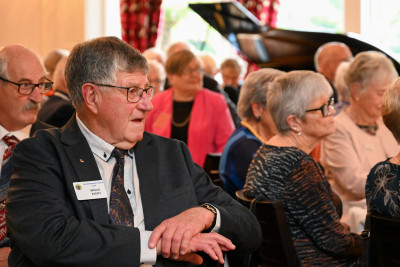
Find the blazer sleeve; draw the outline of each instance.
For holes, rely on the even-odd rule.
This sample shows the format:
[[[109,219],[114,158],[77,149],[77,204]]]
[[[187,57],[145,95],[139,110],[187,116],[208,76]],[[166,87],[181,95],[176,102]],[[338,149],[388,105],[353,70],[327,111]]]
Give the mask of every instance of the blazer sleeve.
[[[198,202],[198,204],[209,203],[215,206],[219,210],[221,218],[221,226],[219,230],[219,233],[231,240],[236,247],[236,253],[249,253],[257,249],[261,243],[261,230],[258,222],[255,216],[245,207],[235,200],[228,194],[219,187],[214,185],[211,180],[200,166],[192,162],[189,150],[187,148],[182,142],[181,147],[186,159]]]
[[[89,208],[83,209],[81,205],[89,205],[86,201],[79,203],[71,195],[72,188],[68,188],[74,174],[62,149],[59,141],[42,138],[45,134],[42,132],[34,138],[24,140],[17,145],[13,152],[14,173],[11,180],[6,205],[6,216],[8,229],[13,248],[9,260],[11,265],[17,266],[16,262],[23,260],[35,266],[140,266],[140,234],[137,228],[118,226],[107,224],[98,224],[93,218]],[[21,264],[25,267],[29,264]]]

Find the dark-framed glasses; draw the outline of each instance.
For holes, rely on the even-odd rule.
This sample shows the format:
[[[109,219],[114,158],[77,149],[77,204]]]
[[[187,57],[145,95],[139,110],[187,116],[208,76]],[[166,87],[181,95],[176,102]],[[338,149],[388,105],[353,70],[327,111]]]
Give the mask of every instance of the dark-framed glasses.
[[[323,117],[325,117],[329,115],[330,113],[330,109],[334,110],[334,98],[330,98],[329,102],[328,103],[323,105],[319,108],[307,110],[304,112],[310,112],[320,110],[322,114]]]
[[[19,83],[13,82],[4,78],[0,77],[0,80],[13,84],[18,86],[18,93],[22,95],[29,95],[34,91],[35,87],[38,87],[40,93],[43,94],[47,93],[51,90],[53,83],[53,82],[47,79],[47,81],[35,84],[33,83],[29,83],[25,82],[23,83]]]
[[[136,103],[140,101],[145,91],[148,96],[149,100],[151,100],[154,92],[154,86],[148,86],[145,88],[141,88],[136,86],[128,87],[123,87],[111,85],[103,84],[92,83],[99,86],[103,86],[107,87],[123,89],[127,90],[127,101],[132,103]]]

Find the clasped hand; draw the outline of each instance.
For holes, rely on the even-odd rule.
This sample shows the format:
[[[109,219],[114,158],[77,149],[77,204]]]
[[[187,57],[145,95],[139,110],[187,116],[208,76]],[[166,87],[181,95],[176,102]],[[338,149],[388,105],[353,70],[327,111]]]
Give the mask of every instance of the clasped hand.
[[[196,264],[202,264],[202,258],[194,252],[202,251],[208,254],[213,260],[218,260],[222,265],[224,262],[223,253],[221,252],[236,249],[230,240],[217,233],[200,233],[205,229],[211,226],[214,216],[210,211],[200,207],[196,207],[187,210],[169,219],[165,220],[158,226],[154,230],[149,240],[149,248],[153,248],[157,247],[157,254],[169,258],[180,261],[187,261]]]

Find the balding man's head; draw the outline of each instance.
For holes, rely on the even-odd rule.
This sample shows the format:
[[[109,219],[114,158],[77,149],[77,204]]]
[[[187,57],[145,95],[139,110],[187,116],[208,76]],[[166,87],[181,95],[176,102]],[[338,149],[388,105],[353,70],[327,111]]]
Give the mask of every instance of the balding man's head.
[[[21,94],[22,90],[20,84],[36,84],[48,82],[45,77],[45,72],[41,61],[37,55],[26,47],[16,44],[5,46],[0,48],[0,99],[0,124],[9,131],[14,131],[19,130],[36,121],[38,111],[42,96],[37,85],[30,94]]]
[[[333,83],[336,71],[338,65],[342,62],[351,60],[353,56],[351,51],[347,45],[343,43],[337,42],[331,42],[323,45],[319,48],[315,54],[314,58],[314,62],[316,71],[324,75],[328,79]]]

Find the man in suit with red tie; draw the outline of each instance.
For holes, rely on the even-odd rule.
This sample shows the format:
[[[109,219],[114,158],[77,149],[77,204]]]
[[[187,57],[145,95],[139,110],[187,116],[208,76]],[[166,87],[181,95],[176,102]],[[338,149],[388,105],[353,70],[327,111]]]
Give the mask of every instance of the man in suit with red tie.
[[[224,262],[223,251],[234,251],[239,254],[248,254],[257,249],[261,242],[260,227],[254,215],[212,182],[201,167],[193,162],[188,149],[183,142],[158,136],[144,131],[146,117],[153,107],[151,100],[153,89],[148,82],[147,75],[149,68],[147,61],[138,51],[116,37],[101,37],[76,45],[72,50],[66,66],[66,81],[77,113],[61,128],[38,131],[34,137],[19,142],[13,153],[14,172],[11,180],[6,203],[6,211],[11,250],[9,258],[10,266],[137,266],[143,265],[168,266],[193,266],[203,261],[198,252],[206,253],[215,261]]]
[[[51,82],[45,78],[45,72],[41,62],[38,56],[27,48],[20,45],[9,45],[0,48],[0,160],[1,164],[0,177],[0,262],[0,266],[7,263],[7,259],[9,251],[8,242],[6,235],[6,226],[4,204],[12,171],[11,154],[17,142],[29,136],[31,126],[36,120],[43,93],[47,92],[51,87]]]

